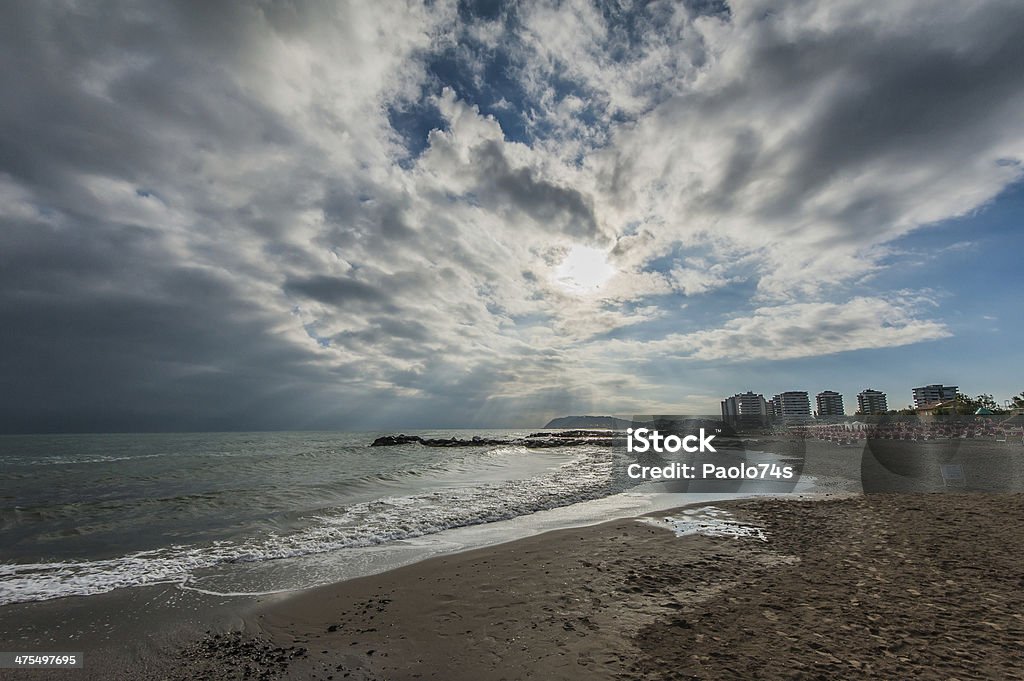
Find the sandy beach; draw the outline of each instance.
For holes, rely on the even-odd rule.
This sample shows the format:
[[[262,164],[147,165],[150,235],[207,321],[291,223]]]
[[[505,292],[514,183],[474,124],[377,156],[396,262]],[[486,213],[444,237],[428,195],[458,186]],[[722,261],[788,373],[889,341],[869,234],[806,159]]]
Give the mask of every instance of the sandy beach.
[[[147,673],[151,678],[382,679],[476,679],[967,678],[1024,678],[1024,570],[1017,556],[1024,545],[1024,495],[945,494],[941,495],[872,495],[821,500],[757,499],[719,504],[738,520],[763,527],[766,539],[686,536],[631,519],[557,532],[424,562],[382,574],[310,590],[256,608],[232,631],[212,632],[153,659]]]

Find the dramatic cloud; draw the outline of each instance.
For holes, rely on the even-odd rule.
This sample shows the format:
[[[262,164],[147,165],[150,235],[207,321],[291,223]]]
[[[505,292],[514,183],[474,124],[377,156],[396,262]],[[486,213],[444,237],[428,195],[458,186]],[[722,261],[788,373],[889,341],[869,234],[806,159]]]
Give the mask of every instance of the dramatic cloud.
[[[1020,177],[1024,145],[1024,6],[1012,0],[940,5],[922,0],[889,3],[734,0],[603,5],[580,1],[484,7],[469,3],[79,3],[54,0],[6,5],[0,14],[0,339],[0,429],[259,428],[525,424],[575,410],[653,410],[676,399],[654,374],[662,360],[707,364],[802,358],[928,342],[954,333],[941,311],[910,290],[895,301],[869,286],[900,251],[893,242],[981,208]],[[693,388],[689,397],[713,408],[717,401]]]
[[[788,359],[831,354],[867,348],[899,346],[947,337],[950,333],[940,324],[915,318],[907,305],[894,304],[880,299],[856,298],[843,304],[827,303],[803,303],[757,308],[752,316],[730,320],[720,328],[704,330],[682,335],[670,335],[661,340],[624,347],[620,344],[609,344],[616,352],[646,353],[662,357],[674,355],[701,360],[720,360]]]

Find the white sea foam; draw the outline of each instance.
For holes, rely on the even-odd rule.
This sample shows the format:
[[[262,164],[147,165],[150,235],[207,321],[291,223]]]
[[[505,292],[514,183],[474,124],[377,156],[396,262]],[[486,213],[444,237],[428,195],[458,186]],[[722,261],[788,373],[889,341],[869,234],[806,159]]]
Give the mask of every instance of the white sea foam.
[[[248,563],[300,557],[344,549],[361,548],[430,535],[450,529],[500,521],[607,496],[621,490],[615,487],[613,454],[606,448],[575,453],[571,461],[548,473],[525,479],[432,490],[405,496],[388,497],[328,510],[309,516],[306,528],[289,534],[269,534],[244,540],[211,542],[202,546],[178,545],[101,560],[0,564],[0,605],[78,595],[92,595],[124,587],[163,583],[188,584],[196,571],[232,563]],[[508,452],[489,452],[489,456],[502,456]]]
[[[762,541],[767,541],[767,537],[762,527],[741,523],[735,520],[731,514],[724,510],[713,506],[683,509],[681,515],[641,518],[642,522],[670,529],[678,536],[702,535],[711,537],[756,538]]]

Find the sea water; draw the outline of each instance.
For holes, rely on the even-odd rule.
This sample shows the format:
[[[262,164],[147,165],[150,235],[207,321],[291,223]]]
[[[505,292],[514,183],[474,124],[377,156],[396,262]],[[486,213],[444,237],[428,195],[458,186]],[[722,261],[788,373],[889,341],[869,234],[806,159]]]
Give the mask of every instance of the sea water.
[[[265,432],[249,433],[62,435],[0,436],[0,604],[103,593],[118,588],[167,582],[213,594],[254,594],[294,589],[377,572],[445,552],[504,541],[542,531],[652,511],[699,499],[661,499],[624,473],[631,460],[621,449],[597,445],[530,449],[517,445],[435,448],[414,444],[389,447],[369,447],[379,433]],[[416,431],[422,437],[519,438],[530,431]],[[735,495],[705,495],[707,502]]]

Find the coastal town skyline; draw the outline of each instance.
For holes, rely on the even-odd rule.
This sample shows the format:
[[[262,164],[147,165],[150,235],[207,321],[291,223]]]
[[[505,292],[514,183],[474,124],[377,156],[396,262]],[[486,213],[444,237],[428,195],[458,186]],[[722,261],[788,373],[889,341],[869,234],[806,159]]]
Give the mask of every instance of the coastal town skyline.
[[[988,393],[980,393],[974,396],[960,392],[958,385],[931,384],[911,388],[912,401],[905,406],[890,405],[888,393],[871,388],[865,388],[856,394],[855,406],[848,413],[843,393],[827,389],[817,393],[800,390],[789,390],[776,393],[769,398],[767,394],[748,390],[723,399],[721,403],[721,412],[724,419],[746,416],[761,416],[765,418],[806,417],[822,418],[853,415],[869,415],[926,410],[931,411],[960,401],[966,404],[979,404],[979,408],[987,410],[1007,410],[1024,407],[1024,391],[1001,401]]]

